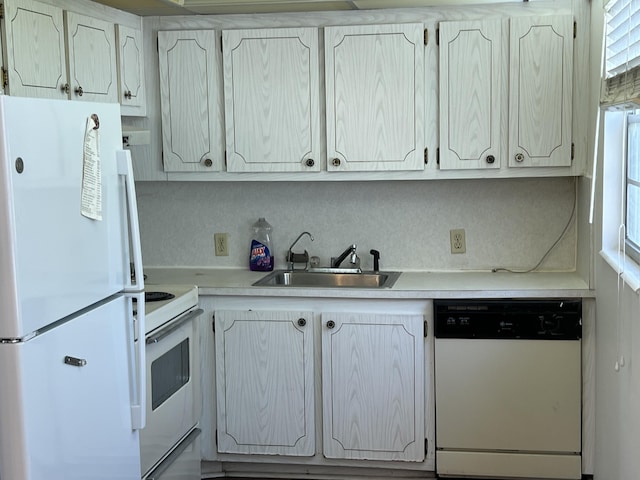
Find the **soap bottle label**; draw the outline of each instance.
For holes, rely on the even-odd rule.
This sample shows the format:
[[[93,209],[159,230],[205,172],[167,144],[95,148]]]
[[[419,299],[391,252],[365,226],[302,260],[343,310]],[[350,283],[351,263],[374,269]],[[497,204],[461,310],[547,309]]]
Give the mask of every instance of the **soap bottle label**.
[[[250,256],[250,270],[255,271],[273,271],[273,260],[268,247],[262,243],[256,240],[252,240]]]

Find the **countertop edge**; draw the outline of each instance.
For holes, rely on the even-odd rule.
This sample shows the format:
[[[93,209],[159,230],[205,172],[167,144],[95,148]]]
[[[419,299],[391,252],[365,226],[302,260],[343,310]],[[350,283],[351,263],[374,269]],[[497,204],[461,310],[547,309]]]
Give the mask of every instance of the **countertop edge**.
[[[575,272],[541,272],[521,274],[468,271],[448,272],[424,272],[414,271],[404,272],[392,288],[369,289],[347,288],[260,287],[253,287],[253,283],[269,272],[254,272],[244,269],[231,269],[187,267],[145,267],[147,285],[176,284],[188,284],[198,286],[199,294],[205,296],[303,297],[324,298],[399,299],[474,298],[541,298],[545,297],[570,298],[595,298],[595,291],[589,288],[587,283]]]

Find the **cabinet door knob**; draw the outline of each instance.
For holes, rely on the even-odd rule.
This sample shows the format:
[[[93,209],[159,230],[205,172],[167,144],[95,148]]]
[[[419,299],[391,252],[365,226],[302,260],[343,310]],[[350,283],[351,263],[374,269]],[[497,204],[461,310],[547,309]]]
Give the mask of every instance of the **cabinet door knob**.
[[[61,85],[60,90],[64,93],[68,94],[70,91],[70,87],[69,83],[64,83],[66,84]]]
[[[297,324],[301,327],[303,327],[307,324],[306,319],[302,318],[299,318],[297,322]]]
[[[495,161],[495,157],[492,155],[487,155],[486,160],[487,163],[489,164],[493,164]]]
[[[131,100],[132,96],[132,92],[131,91],[127,91],[124,93],[124,97],[129,100]]]
[[[212,160],[208,158],[204,160],[204,165],[207,167],[211,167],[213,164]]]
[[[332,320],[328,320],[330,321],[327,321],[326,325],[328,329],[333,329],[335,326],[335,322]]]
[[[515,161],[520,162],[522,162],[524,159],[524,155],[521,153],[517,153],[515,156]]]
[[[341,160],[339,158],[335,158],[331,160],[333,161],[331,162],[334,167],[337,167],[341,165]]]
[[[313,167],[315,165],[315,161],[313,159],[309,158],[310,159],[306,159],[305,164],[308,167]]]
[[[83,96],[83,88],[80,86],[79,86],[73,91],[79,96]]]

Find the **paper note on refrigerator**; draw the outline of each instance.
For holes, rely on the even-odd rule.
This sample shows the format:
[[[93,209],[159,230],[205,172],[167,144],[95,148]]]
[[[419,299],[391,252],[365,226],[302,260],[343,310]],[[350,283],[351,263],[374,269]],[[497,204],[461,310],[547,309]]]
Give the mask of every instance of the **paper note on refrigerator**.
[[[88,117],[84,137],[83,154],[83,167],[81,197],[81,214],[86,217],[96,220],[102,220],[102,187],[101,168],[98,144],[98,128],[99,124],[96,116]]]

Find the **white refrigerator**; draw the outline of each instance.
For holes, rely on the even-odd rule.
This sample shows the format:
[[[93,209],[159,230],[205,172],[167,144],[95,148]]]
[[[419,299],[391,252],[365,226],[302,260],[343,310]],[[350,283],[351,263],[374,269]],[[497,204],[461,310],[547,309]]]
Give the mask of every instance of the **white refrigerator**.
[[[0,480],[131,480],[140,478],[139,431],[144,425],[145,386],[144,341],[136,342],[135,338],[144,339],[144,308],[138,307],[137,322],[133,318],[132,299],[144,302],[137,210],[130,157],[123,149],[119,105],[0,96]],[[131,281],[130,262],[134,263],[139,284]]]

